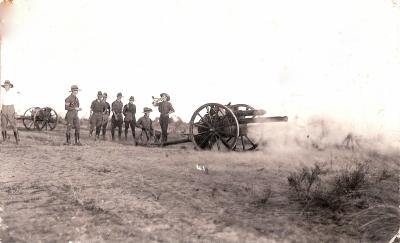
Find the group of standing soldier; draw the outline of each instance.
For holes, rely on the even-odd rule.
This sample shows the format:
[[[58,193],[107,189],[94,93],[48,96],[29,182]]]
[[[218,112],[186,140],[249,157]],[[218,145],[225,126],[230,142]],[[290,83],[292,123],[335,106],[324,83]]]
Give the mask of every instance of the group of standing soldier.
[[[100,134],[102,131],[102,138],[106,140],[106,130],[110,114],[112,113],[111,120],[111,134],[112,140],[115,140],[115,131],[118,127],[118,139],[121,140],[123,123],[126,126],[124,131],[125,139],[126,141],[128,138],[128,132],[130,127],[134,143],[137,144],[137,138],[135,132],[136,127],[140,128],[142,131],[141,137],[144,133],[148,142],[154,135],[154,131],[152,121],[149,116],[150,112],[153,112],[151,108],[145,107],[143,111],[144,115],[136,121],[136,108],[134,96],[129,97],[129,103],[123,105],[122,98],[122,93],[118,93],[115,101],[110,105],[107,101],[107,93],[102,93],[100,90],[97,94],[97,98],[91,103],[90,112],[90,119],[89,136],[93,137],[93,131],[95,131],[95,140],[100,139]],[[80,141],[80,125],[78,113],[81,109],[77,95],[79,90],[77,85],[72,85],[70,90],[71,94],[65,99],[65,108],[67,112],[65,119],[67,124],[65,145],[71,145],[71,131],[73,127],[75,130],[74,136],[75,140],[75,145],[82,145]],[[170,101],[170,97],[167,93],[162,93],[158,103],[153,103],[157,107],[160,113],[161,141],[163,143],[167,141],[169,114],[173,113],[174,109],[169,101]]]

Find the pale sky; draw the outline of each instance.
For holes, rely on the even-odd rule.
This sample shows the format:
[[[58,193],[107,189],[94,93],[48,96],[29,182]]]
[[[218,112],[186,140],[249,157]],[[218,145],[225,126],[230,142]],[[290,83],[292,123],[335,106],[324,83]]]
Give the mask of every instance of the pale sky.
[[[63,115],[64,100],[72,84],[77,84],[82,90],[79,94],[82,108],[81,117],[88,115],[91,101],[96,98],[97,90],[108,92],[110,104],[120,90],[123,94],[125,103],[131,94],[135,96],[140,116],[144,106],[151,106],[151,95],[157,96],[162,92],[169,93],[177,115],[187,122],[199,106],[208,102],[229,103],[246,103],[266,110],[268,115],[288,115],[290,119],[296,116],[306,119],[311,116],[325,116],[358,127],[396,133],[400,137],[399,83],[400,79],[400,6],[393,0],[303,0],[299,1],[291,0],[270,1],[266,0],[149,0],[145,1],[129,0],[14,0],[13,13],[2,47],[2,81],[10,79],[21,93],[21,101],[17,106],[19,113],[32,106],[50,106]],[[158,116],[158,112],[153,112],[152,117]]]

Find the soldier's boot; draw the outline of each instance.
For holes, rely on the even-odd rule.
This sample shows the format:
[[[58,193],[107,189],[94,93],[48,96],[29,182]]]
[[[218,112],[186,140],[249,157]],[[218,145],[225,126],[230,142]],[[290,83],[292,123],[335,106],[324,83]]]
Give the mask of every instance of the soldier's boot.
[[[64,145],[70,145],[71,144],[70,137],[70,133],[66,133],[66,143],[65,141]]]
[[[89,137],[92,137],[93,129],[94,128],[90,128],[89,131]]]
[[[83,146],[82,145],[80,141],[80,136],[79,132],[75,132],[75,145],[79,146]]]
[[[103,140],[106,140],[106,128],[102,128],[102,136]]]
[[[135,133],[136,132],[132,131],[133,141],[134,141],[134,145],[137,146],[137,142],[136,138]]]
[[[128,139],[127,134],[128,136],[128,131],[126,128],[124,132],[125,141],[129,140]]]
[[[111,132],[112,141],[115,141],[115,133],[112,129]]]
[[[17,146],[18,145],[20,140],[19,136],[18,131],[14,131],[14,135]]]
[[[2,135],[3,141],[6,141],[7,137],[7,135],[6,131],[2,131]]]
[[[118,139],[121,140],[122,132],[120,129],[118,132]]]
[[[100,131],[101,129],[100,128],[96,128],[96,135],[95,140],[98,140],[100,135]]]

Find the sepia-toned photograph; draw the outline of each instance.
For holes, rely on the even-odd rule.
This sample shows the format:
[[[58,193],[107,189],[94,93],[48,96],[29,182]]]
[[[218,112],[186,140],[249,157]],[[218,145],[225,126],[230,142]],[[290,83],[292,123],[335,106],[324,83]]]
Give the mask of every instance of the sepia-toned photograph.
[[[299,1],[231,0],[0,0],[0,212],[0,243],[26,242],[97,243],[109,242],[278,243],[342,242],[367,243],[400,243],[400,30],[400,0],[303,0]]]

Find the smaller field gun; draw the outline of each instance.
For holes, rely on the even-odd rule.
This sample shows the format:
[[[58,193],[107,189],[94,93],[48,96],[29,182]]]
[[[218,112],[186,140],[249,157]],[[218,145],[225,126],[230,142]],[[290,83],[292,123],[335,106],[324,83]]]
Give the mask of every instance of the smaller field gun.
[[[27,130],[31,130],[35,129],[39,130],[39,131],[43,129],[48,130],[53,130],[57,126],[58,120],[58,116],[54,109],[47,107],[42,108],[40,107],[31,107],[24,112],[23,116],[18,116],[17,118],[18,120],[22,120],[22,122],[24,126]]]

